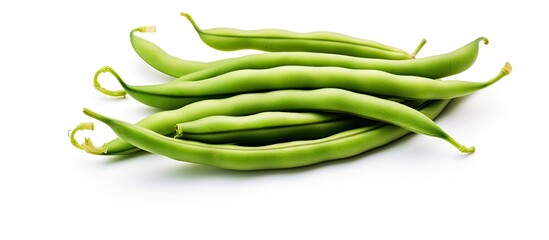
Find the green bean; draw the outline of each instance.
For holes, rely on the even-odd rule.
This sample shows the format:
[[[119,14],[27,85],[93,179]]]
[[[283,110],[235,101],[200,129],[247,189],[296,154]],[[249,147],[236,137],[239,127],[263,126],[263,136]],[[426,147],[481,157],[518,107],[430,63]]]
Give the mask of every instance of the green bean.
[[[138,55],[148,64],[159,71],[173,77],[180,77],[190,73],[214,66],[228,61],[229,59],[220,60],[212,62],[203,62],[187,60],[182,59],[169,54],[155,44],[140,37],[135,35],[135,32],[139,32],[143,33],[156,31],[156,26],[143,26],[133,29],[130,33],[130,40],[133,48]]]
[[[262,112],[251,115],[241,116],[234,116],[216,115],[203,118],[193,121],[181,123],[177,124],[175,128],[176,133],[176,137],[180,137],[185,130],[185,134],[192,133],[205,133],[216,132],[233,131],[264,128],[272,128],[293,125],[301,125],[318,123],[336,120],[349,117],[345,115],[332,113],[304,112],[288,112],[272,111],[270,112]]]
[[[177,124],[175,127],[176,138],[198,141],[206,143],[212,143],[221,144],[232,143],[242,145],[262,145],[271,144],[276,142],[313,139],[325,137],[340,132],[374,123],[374,121],[369,121],[361,118],[351,117],[347,115],[312,112],[263,112],[245,116],[221,116],[219,115],[207,117],[193,121]]]
[[[456,141],[433,122],[418,111],[403,104],[384,99],[339,89],[326,88],[313,90],[284,90],[262,93],[253,93],[237,95],[229,98],[200,101],[175,110],[155,113],[138,122],[137,125],[165,135],[172,134],[176,124],[191,121],[209,116],[218,115],[239,116],[268,111],[322,111],[343,113],[393,124],[414,132],[440,138],[450,143],[463,152],[470,153],[474,151],[473,147],[467,148]],[[87,152],[95,154],[124,154],[138,150],[128,142],[118,138],[98,148],[98,151],[92,150]],[[91,141],[88,141],[87,145],[92,145]]]
[[[380,96],[387,96],[405,99],[449,99],[463,96],[491,85],[510,73],[511,65],[506,62],[500,72],[493,78],[484,82],[473,82],[452,80],[438,81],[421,77],[396,75],[376,70],[360,70],[332,67],[320,67],[286,66],[260,70],[239,70],[201,81],[187,82],[171,82],[163,84],[146,86],[132,86],[127,84],[111,69],[99,71],[108,71],[114,74],[127,93],[142,103],[154,107],[165,109],[172,109],[181,107],[195,100],[205,99],[251,92],[257,92],[286,89],[339,88],[357,92]]]
[[[410,54],[405,51],[398,48],[382,44],[371,40],[361,39],[333,32],[320,32],[300,33],[277,29],[247,30],[228,28],[201,29],[190,15],[182,12],[181,15],[187,18],[194,28],[203,42],[209,46],[218,50],[229,51],[245,49],[253,49],[271,52],[313,52],[328,53],[369,58],[375,58],[396,60],[413,59],[425,42],[423,40],[414,53]]]
[[[216,115],[178,124],[175,127],[175,137],[189,140],[193,140],[210,143],[260,143],[269,142],[321,138],[318,136],[327,136],[339,132],[360,126],[377,124],[377,122],[343,114],[339,114],[322,112],[288,112],[272,111],[270,112],[261,112],[256,114],[241,116],[236,116]],[[415,109],[423,107],[426,101],[402,101],[402,103]]]
[[[208,96],[207,98],[201,97],[183,97],[176,99],[172,96],[165,96],[158,94],[143,92],[131,91],[132,96],[136,99],[141,99],[146,102],[149,102],[146,100],[151,100],[153,105],[155,101],[159,103],[167,109],[174,109],[191,103],[196,102],[207,99],[214,99],[227,97],[230,95]],[[98,80],[98,76],[102,73],[107,72],[111,73],[114,77],[120,81],[122,81],[121,77],[113,69],[108,66],[104,66],[95,73],[94,78],[94,85],[95,89],[106,95],[116,97],[125,97],[128,93],[124,90],[110,90],[102,87]]]
[[[311,140],[326,137],[337,133],[355,128],[377,124],[378,122],[355,117],[346,116],[325,121],[305,123],[298,123],[294,121],[281,121],[279,116],[273,116],[273,119],[258,119],[253,115],[246,116],[216,116],[208,117],[189,122],[177,124],[175,129],[178,138],[208,143],[221,144],[227,144],[229,143],[241,145],[252,146],[265,145],[283,142],[299,140]],[[423,101],[403,103],[415,108],[422,106]],[[306,114],[294,112],[290,113],[282,112],[277,112],[288,114]],[[326,115],[327,113],[316,112],[315,115]],[[264,112],[254,115],[261,115],[274,112]],[[283,122],[287,123],[284,125],[280,124]]]
[[[169,54],[157,45],[136,35],[135,33],[139,32],[143,33],[156,31],[156,26],[143,26],[133,29],[130,33],[130,40],[133,48],[138,55],[148,64],[159,71],[173,77],[179,77],[201,70],[232,61],[240,61],[240,59],[247,61],[249,60],[255,61],[249,57],[255,58],[257,55],[270,54],[268,53],[254,54],[249,56],[245,56],[237,58],[231,58],[210,62],[202,62],[182,59]],[[284,64],[284,62],[279,63],[272,61],[267,63],[264,65],[255,65],[256,68],[265,68],[277,66],[280,64]],[[296,60],[289,58],[286,64],[290,65],[294,64]],[[332,54],[319,54],[320,58],[331,57]],[[346,57],[351,61],[355,57]],[[307,65],[307,59],[304,58],[305,62],[303,64]],[[313,60],[312,64],[316,64]],[[242,66],[248,65],[244,63]]]
[[[316,66],[336,66],[355,69],[375,69],[401,75],[412,75],[433,78],[441,78],[459,73],[469,68],[475,61],[478,55],[478,41],[484,41],[486,45],[489,40],[481,37],[458,49],[448,53],[434,56],[411,60],[396,61],[381,59],[360,58],[334,54],[302,52],[285,52],[253,54],[211,62],[199,62],[179,59],[169,54],[153,43],[131,34],[134,49],[143,60],[160,71],[171,76],[178,77],[177,81],[195,81],[209,78],[240,69],[263,69],[287,65]],[[146,31],[147,27],[141,27],[131,32]]]
[[[288,52],[268,53],[248,55],[230,60],[222,64],[188,74],[175,80],[178,81],[195,81],[209,78],[229,72],[242,69],[263,69],[287,65],[316,66],[335,66],[356,69],[374,69],[401,75],[411,75],[432,78],[441,78],[456,74],[465,71],[476,61],[478,54],[480,40],[488,45],[488,39],[481,37],[453,51],[443,54],[411,60],[395,61],[391,60],[362,58],[331,54],[303,52]]]
[[[251,147],[228,145],[215,145],[171,138],[167,137],[145,128],[110,118],[104,116],[85,109],[86,114],[106,124],[119,136],[127,140],[132,144],[150,152],[160,154],[176,160],[228,169],[245,170],[288,168],[305,166],[326,161],[351,157],[391,142],[409,133],[409,131],[390,124],[382,124],[375,126],[370,126],[346,131],[321,139],[305,141],[296,141],[258,147]],[[429,119],[435,118],[445,107],[449,100],[434,101],[420,110],[422,115]]]
[[[306,140],[322,138],[340,132],[359,127],[377,124],[377,122],[345,115],[320,112],[264,112],[245,116],[212,116],[189,122],[177,124],[175,130],[177,137],[188,140],[192,140],[207,143],[223,144],[232,143],[240,145],[256,146],[298,140]],[[423,107],[426,101],[404,101],[401,103],[416,109]]]

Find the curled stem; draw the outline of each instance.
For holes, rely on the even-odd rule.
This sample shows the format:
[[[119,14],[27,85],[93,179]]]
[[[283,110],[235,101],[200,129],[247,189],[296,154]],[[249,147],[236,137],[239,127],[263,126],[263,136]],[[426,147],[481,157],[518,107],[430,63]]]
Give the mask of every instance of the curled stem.
[[[121,78],[111,67],[107,66],[104,66],[97,71],[94,76],[94,85],[95,89],[106,95],[114,97],[121,97],[125,98],[126,94],[127,94],[126,91],[122,90],[117,90],[113,91],[102,87],[98,81],[98,77],[101,73],[108,72],[110,73],[121,82]]]
[[[81,123],[76,126],[70,133],[70,138],[71,144],[77,148],[84,150],[83,144],[80,144],[75,138],[76,133],[81,130],[94,130],[94,126],[93,123],[89,122],[84,122],[86,123]]]
[[[410,57],[411,59],[415,59],[416,56],[426,43],[427,41],[424,37],[419,44],[413,52],[411,53]]]
[[[71,144],[77,148],[85,151],[92,154],[102,154],[106,153],[106,149],[107,150],[105,146],[99,147],[94,146],[92,142],[89,138],[85,138],[83,143],[79,143],[75,138],[76,133],[81,130],[94,130],[94,124],[91,122],[84,122],[86,123],[81,123],[76,126],[74,130],[71,131],[70,138]]]
[[[487,44],[488,46],[489,42],[488,38],[484,37],[480,37],[479,36],[478,41],[481,41],[481,39],[486,46]]]

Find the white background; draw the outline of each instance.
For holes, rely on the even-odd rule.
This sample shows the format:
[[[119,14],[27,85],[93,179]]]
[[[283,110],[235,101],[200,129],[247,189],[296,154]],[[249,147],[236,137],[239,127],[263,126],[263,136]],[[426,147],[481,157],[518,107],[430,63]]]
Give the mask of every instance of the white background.
[[[0,5],[1,112],[0,125],[2,156],[0,162],[0,239],[314,239],[529,239],[548,239],[549,211],[548,202],[549,166],[547,154],[547,64],[549,39],[546,34],[547,12],[537,1],[360,1],[185,1],[53,1],[3,1]],[[442,140],[418,135],[411,135],[391,145],[353,158],[291,170],[244,172],[229,171],[179,162],[159,156],[140,154],[130,159],[89,155],[71,146],[66,132],[78,123],[92,120],[81,113],[83,106],[112,117],[134,122],[155,111],[130,99],[112,99],[94,91],[92,84],[93,73],[103,65],[111,65],[130,83],[160,83],[171,79],[147,66],[132,50],[128,36],[130,29],[143,25],[157,24],[158,33],[143,35],[174,55],[187,59],[208,61],[247,54],[253,51],[222,52],[211,49],[202,43],[180,11],[191,13],[202,28],[231,27],[244,29],[279,28],[301,32],[326,30],[374,40],[412,51],[422,37],[429,41],[418,57],[448,52],[480,36],[489,37],[490,44],[482,47],[478,60],[470,70],[454,78],[476,81],[486,80],[497,73],[506,60],[514,66],[512,74],[489,88],[454,102],[436,122],[462,143],[476,146],[477,153],[465,156]],[[79,134],[79,140],[88,135],[98,144],[113,137],[108,128],[96,121],[96,131]],[[119,87],[106,74],[102,81],[111,88]]]

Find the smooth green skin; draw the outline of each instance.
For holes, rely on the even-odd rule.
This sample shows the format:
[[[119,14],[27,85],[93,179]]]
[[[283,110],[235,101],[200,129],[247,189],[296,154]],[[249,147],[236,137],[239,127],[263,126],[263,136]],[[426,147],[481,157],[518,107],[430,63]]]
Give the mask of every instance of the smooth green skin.
[[[405,51],[398,48],[382,44],[378,42],[353,37],[333,32],[320,32],[300,33],[277,29],[247,30],[243,30],[231,28],[223,28],[201,29],[189,14],[181,13],[181,15],[186,17],[191,23],[203,42],[209,46],[216,49],[226,51],[231,51],[245,49],[253,49],[271,52],[312,52],[327,53],[369,58],[375,58],[397,60],[411,59],[413,56]]]
[[[180,123],[175,126],[176,135],[187,134],[199,134],[217,132],[221,132],[245,130],[265,128],[271,128],[288,126],[312,124],[336,120],[344,118],[348,118],[348,116],[334,113],[304,112],[287,112],[273,111],[271,112],[262,112],[255,114],[243,116],[231,116],[219,115],[211,116],[188,122]]]
[[[136,124],[162,135],[168,135],[173,133],[176,124],[215,115],[224,115],[233,116],[248,115],[268,111],[320,111],[344,113],[364,118],[390,123],[414,132],[437,137],[448,141],[461,151],[472,152],[473,148],[467,148],[458,143],[427,117],[416,110],[400,103],[384,99],[339,89],[326,88],[314,90],[284,90],[262,93],[254,93],[244,94],[222,99],[200,101],[175,110],[153,113]],[[97,154],[124,154],[130,152],[137,151],[135,147],[123,139],[118,138],[105,144],[102,152],[90,152]]]
[[[332,66],[356,69],[374,69],[400,75],[410,75],[431,78],[435,79],[449,76],[463,72],[473,65],[477,58],[479,50],[479,42],[482,41],[488,45],[488,39],[480,37],[456,50],[444,54],[431,56],[417,59],[397,61],[391,60],[354,57],[332,54],[315,53],[305,52],[286,52],[254,54],[232,59],[222,64],[191,73],[176,79],[173,81],[196,81],[206,79],[237,70],[244,69],[263,69],[287,65],[312,66]]]
[[[193,101],[211,98],[220,98],[219,96],[237,95],[242,93],[259,92],[286,89],[301,89],[338,88],[356,92],[379,96],[386,96],[404,99],[449,99],[463,96],[487,87],[496,82],[510,72],[510,65],[506,63],[503,69],[493,78],[484,82],[473,82],[453,80],[437,81],[424,77],[396,75],[377,70],[364,70],[330,67],[283,66],[269,69],[255,70],[239,70],[208,79],[190,82],[185,81],[171,82],[156,85],[142,86],[132,86],[127,84],[118,76],[116,77],[127,93],[140,102],[153,107],[165,109],[175,109],[186,105]]]
[[[177,124],[175,128],[176,138],[216,144],[229,144],[250,145],[257,146],[299,140],[309,140],[323,138],[341,132],[360,127],[369,126],[377,126],[378,122],[346,115],[321,112],[264,112],[245,116],[212,116],[189,122]],[[414,108],[419,108],[425,105],[425,101],[407,101],[402,103]]]
[[[187,60],[182,59],[169,54],[155,44],[138,36],[135,35],[135,32],[146,32],[145,27],[142,27],[131,30],[130,34],[130,40],[133,48],[138,55],[148,64],[159,71],[173,77],[180,77],[187,74],[228,62],[229,59],[220,60],[212,62],[203,62]]]
[[[305,166],[326,161],[350,157],[389,143],[406,135],[409,131],[390,124],[381,124],[376,128],[369,126],[343,132],[321,139],[305,141],[296,141],[258,147],[250,147],[230,145],[215,145],[176,139],[164,136],[148,129],[128,123],[103,116],[84,108],[84,113],[108,125],[119,136],[127,140],[132,144],[147,151],[165,156],[176,160],[212,166],[226,169],[243,170],[275,169]],[[434,101],[420,110],[422,115],[429,119],[435,118],[445,107],[450,100]]]
[[[227,144],[250,145],[254,146],[300,140],[309,140],[322,138],[344,131],[356,128],[373,125],[377,122],[355,117],[342,118],[319,122],[295,125],[284,125],[272,127],[261,127],[253,128],[249,127],[227,131],[204,131],[200,130],[193,132],[187,132],[183,130],[183,134],[177,138],[215,144]]]
[[[390,60],[353,57],[342,55],[322,53],[298,52],[286,52],[254,54],[211,62],[200,62],[181,59],[167,53],[157,45],[135,35],[135,31],[144,31],[138,28],[129,33],[133,48],[142,59],[154,68],[170,76],[178,77],[177,81],[195,81],[213,77],[229,72],[242,69],[263,69],[286,65],[319,66],[336,66],[355,69],[375,69],[401,75],[412,75],[433,78],[441,78],[459,73],[469,68],[476,60],[478,53],[478,42],[483,39],[487,44],[487,39],[480,38],[454,51],[445,54],[412,60],[394,61]]]

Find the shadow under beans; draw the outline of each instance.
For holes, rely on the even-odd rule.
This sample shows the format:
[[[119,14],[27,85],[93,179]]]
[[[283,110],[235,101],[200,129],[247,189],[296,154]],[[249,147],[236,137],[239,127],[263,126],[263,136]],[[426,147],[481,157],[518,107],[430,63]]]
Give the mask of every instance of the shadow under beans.
[[[436,119],[441,119],[447,117],[448,115],[452,115],[452,112],[456,111],[457,108],[465,102],[467,101],[467,96],[463,97],[462,97],[451,100],[441,113],[439,114],[435,120],[436,122]]]

